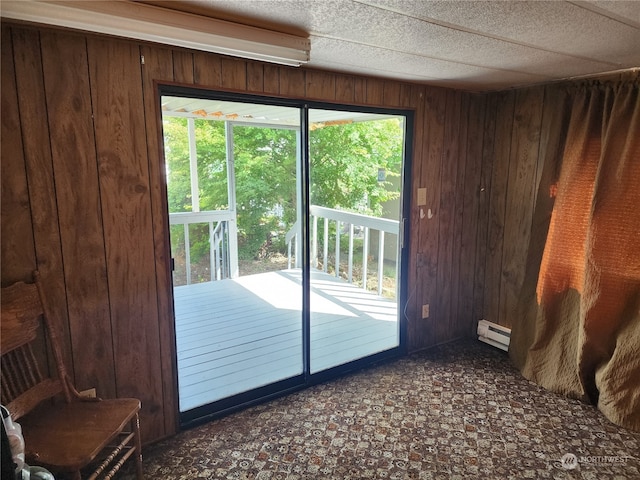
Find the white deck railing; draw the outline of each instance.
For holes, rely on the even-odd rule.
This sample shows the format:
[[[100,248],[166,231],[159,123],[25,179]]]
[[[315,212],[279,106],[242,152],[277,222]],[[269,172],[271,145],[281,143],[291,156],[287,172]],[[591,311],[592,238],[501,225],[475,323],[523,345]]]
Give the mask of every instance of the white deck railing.
[[[329,222],[335,222],[336,226],[335,251],[335,276],[340,277],[340,248],[343,226],[347,226],[349,246],[348,250],[347,279],[349,283],[353,283],[353,272],[355,227],[363,228],[362,279],[363,289],[366,289],[368,270],[369,242],[370,230],[378,230],[378,269],[377,273],[378,295],[382,295],[384,258],[385,234],[398,236],[399,228],[399,221],[353,213],[329,208],[312,205],[310,209],[311,221],[311,267],[318,269],[318,221],[321,217],[324,223],[323,254],[322,271],[328,272],[329,234]],[[299,250],[300,227],[297,221],[287,234],[285,238],[288,248],[288,268],[293,267],[292,257],[296,267],[301,267],[301,258],[298,254]]]
[[[348,229],[348,247],[347,280],[353,284],[354,246],[355,230],[357,226],[362,229],[363,246],[362,257],[362,286],[366,290],[368,273],[369,239],[371,230],[378,231],[378,264],[377,273],[378,295],[382,295],[385,240],[385,234],[398,236],[399,221],[380,218],[312,205],[310,209],[311,221],[311,266],[317,269],[319,264],[318,243],[318,222],[320,218],[324,222],[323,235],[322,270],[328,273],[329,255],[329,230],[330,222],[335,222],[335,276],[340,277],[341,242],[344,235],[343,228]],[[232,255],[237,255],[237,239],[234,245],[234,235],[230,233],[229,222],[234,219],[233,213],[226,211],[208,211],[206,212],[192,212],[170,213],[169,218],[170,225],[182,225],[184,233],[186,280],[187,285],[192,284],[189,226],[193,224],[209,224],[210,263],[211,281],[232,277]],[[288,268],[301,267],[301,261],[299,241],[301,237],[299,224],[297,221],[285,236],[288,252]]]
[[[226,211],[209,211],[205,212],[191,212],[169,213],[169,225],[183,225],[184,235],[185,254],[186,284],[189,285],[192,283],[191,274],[191,258],[190,247],[189,226],[193,224],[208,224],[209,228],[210,262],[210,269],[211,281],[224,279],[230,277],[230,250],[229,245],[233,240],[229,235],[229,221],[234,220],[234,213]]]

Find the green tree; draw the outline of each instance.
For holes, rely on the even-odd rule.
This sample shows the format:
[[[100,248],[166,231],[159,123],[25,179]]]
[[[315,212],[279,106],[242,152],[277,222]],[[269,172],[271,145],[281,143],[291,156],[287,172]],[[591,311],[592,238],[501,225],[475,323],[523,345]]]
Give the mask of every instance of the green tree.
[[[171,117],[166,117],[163,122],[165,157],[166,169],[168,205],[169,213],[191,211],[190,166],[187,122],[187,118]]]
[[[372,215],[381,215],[383,202],[399,197],[399,191],[390,189],[391,183],[387,181],[378,181],[378,171],[383,168],[388,176],[399,175],[402,162],[403,132],[399,119],[382,120],[327,126],[313,130],[310,134],[311,187],[311,201],[315,204]]]
[[[399,197],[399,190],[390,188],[391,182],[377,180],[379,168],[385,170],[387,176],[398,175],[402,161],[403,129],[399,119],[382,120],[320,127],[310,132],[311,190],[311,203],[372,215],[381,215],[383,202]],[[257,258],[271,249],[285,253],[284,236],[296,221],[296,146],[297,136],[295,130],[235,125],[233,130],[234,146],[237,215],[239,234],[239,256],[244,259]],[[196,119],[195,124],[199,181],[200,211],[228,209],[225,125],[223,121]],[[192,211],[187,123],[185,118],[169,117],[164,120],[165,147],[167,171],[169,212]],[[193,262],[208,252],[208,230],[203,226],[191,226],[191,248]],[[176,230],[176,239],[184,238]]]
[[[296,221],[296,132],[292,130],[260,127],[236,126],[234,130],[234,148],[237,212],[239,235],[239,255],[244,259],[254,258],[264,256],[266,252],[274,249],[284,253],[284,236]]]
[[[196,143],[200,204],[200,210],[204,211],[211,210],[225,210],[229,207],[228,193],[225,128],[224,122],[198,119],[195,123]]]

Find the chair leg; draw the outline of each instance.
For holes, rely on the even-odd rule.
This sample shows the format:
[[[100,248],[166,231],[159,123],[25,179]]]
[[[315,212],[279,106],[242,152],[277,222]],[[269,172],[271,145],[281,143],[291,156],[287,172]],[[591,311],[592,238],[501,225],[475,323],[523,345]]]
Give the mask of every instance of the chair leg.
[[[135,452],[136,472],[136,480],[143,480],[144,476],[143,477],[142,459],[141,440],[139,422],[139,416],[137,412],[133,420],[134,437],[136,453]]]

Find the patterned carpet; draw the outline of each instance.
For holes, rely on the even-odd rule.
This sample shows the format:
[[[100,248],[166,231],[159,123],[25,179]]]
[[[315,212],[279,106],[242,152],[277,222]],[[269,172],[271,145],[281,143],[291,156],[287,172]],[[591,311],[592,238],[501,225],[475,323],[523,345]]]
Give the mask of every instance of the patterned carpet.
[[[613,425],[592,406],[548,392],[522,378],[502,352],[476,341],[455,342],[302,391],[183,432],[172,438],[147,447],[144,451],[145,475],[150,479],[463,479],[476,477],[491,479],[640,479],[640,435]],[[119,478],[133,478],[129,473]]]

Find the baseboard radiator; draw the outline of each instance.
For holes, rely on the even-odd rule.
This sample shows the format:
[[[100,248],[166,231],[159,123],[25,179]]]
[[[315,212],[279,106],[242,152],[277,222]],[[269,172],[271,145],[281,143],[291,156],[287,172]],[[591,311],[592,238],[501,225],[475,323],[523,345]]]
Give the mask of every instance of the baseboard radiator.
[[[511,329],[485,320],[479,320],[478,325],[477,332],[479,340],[486,343],[503,350],[508,351],[510,341]]]

